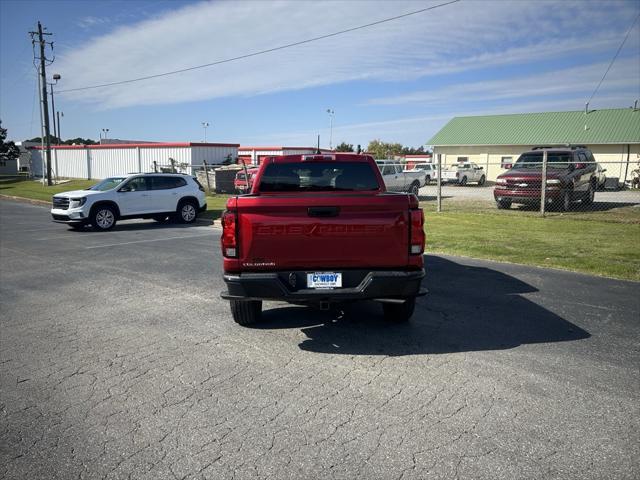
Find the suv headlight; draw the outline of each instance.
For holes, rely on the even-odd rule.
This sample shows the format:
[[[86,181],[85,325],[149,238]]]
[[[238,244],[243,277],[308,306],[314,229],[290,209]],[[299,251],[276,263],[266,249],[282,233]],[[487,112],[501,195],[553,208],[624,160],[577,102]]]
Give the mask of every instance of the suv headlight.
[[[496,184],[502,185],[506,185],[507,184],[507,180],[503,178],[499,178],[496,180]]]
[[[546,179],[546,184],[549,185],[558,185],[562,182],[558,179],[548,179],[547,181]]]
[[[77,208],[83,206],[86,202],[87,198],[85,197],[81,197],[83,198],[71,198],[69,208],[74,209],[72,208]]]

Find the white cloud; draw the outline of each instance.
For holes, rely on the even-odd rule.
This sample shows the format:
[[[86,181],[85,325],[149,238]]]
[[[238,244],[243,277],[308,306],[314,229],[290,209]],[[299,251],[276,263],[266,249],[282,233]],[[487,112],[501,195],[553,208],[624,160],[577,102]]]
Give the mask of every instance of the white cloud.
[[[85,29],[90,29],[94,28],[99,25],[109,24],[112,20],[108,17],[84,16],[77,20],[76,23],[80,28]]]
[[[635,7],[631,4],[616,4],[615,15],[601,15],[609,7],[599,2],[469,2],[451,5],[418,15],[316,42],[213,67],[135,83],[69,93],[66,98],[90,102],[105,108],[184,102],[231,96],[247,96],[366,79],[385,81],[414,79],[426,75],[517,63],[584,50],[589,51],[612,47],[619,40],[619,25],[613,20],[627,19]],[[392,2],[291,2],[281,1],[205,2],[190,5],[132,25],[116,29],[60,56],[57,68],[65,79],[65,89],[112,82],[189,67],[298,41],[425,7],[425,3],[405,0]],[[593,18],[600,19],[597,31],[592,28]]]
[[[606,70],[608,63],[596,63],[592,65],[553,70],[540,73],[523,73],[516,77],[495,80],[460,83],[436,89],[416,91],[395,96],[376,98],[367,101],[366,105],[394,105],[413,104],[434,106],[454,103],[476,101],[492,101],[531,97],[574,97],[582,92],[586,101],[594,90]],[[640,87],[640,65],[636,58],[620,59],[609,72],[599,92],[616,92],[620,95],[626,94],[631,99],[637,94]]]

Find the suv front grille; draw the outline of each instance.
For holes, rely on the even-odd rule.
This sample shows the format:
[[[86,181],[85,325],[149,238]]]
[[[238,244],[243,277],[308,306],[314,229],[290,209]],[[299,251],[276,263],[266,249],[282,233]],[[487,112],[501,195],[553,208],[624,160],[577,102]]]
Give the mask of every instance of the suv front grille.
[[[534,180],[530,179],[517,180],[507,179],[507,187],[511,190],[525,190],[529,191],[534,190],[541,190],[541,180],[537,179]]]
[[[54,195],[53,200],[53,208],[58,209],[67,210],[69,207],[69,199],[65,197],[55,197]]]

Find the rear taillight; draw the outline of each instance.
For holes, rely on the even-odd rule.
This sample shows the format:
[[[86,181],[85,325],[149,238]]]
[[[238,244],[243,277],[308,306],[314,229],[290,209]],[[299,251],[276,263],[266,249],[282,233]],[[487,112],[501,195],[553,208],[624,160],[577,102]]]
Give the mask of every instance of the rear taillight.
[[[221,238],[221,243],[223,255],[226,257],[236,258],[238,254],[237,243],[237,220],[236,213],[231,211],[225,211],[222,216],[221,221],[223,230]]]
[[[409,250],[411,255],[421,255],[424,251],[425,240],[424,225],[424,214],[422,209],[416,209],[414,210],[410,210],[411,223],[410,228],[410,243]]]

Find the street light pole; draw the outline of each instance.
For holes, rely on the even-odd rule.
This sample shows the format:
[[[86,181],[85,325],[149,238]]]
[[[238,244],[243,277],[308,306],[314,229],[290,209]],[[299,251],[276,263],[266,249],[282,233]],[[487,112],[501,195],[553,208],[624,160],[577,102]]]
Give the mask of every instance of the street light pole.
[[[100,142],[100,144],[102,144],[102,140],[106,140],[107,139],[107,135],[109,131],[109,128],[101,128],[103,135],[101,135]]]
[[[204,143],[208,142],[207,141],[207,128],[210,124],[207,122],[201,122],[201,124],[204,130]]]
[[[61,142],[61,135],[60,130],[61,132],[60,116],[64,117],[64,116],[63,112],[58,111],[57,113],[56,111],[57,121],[58,135],[57,135]]]
[[[331,151],[332,149],[332,135],[333,119],[335,114],[334,110],[329,108],[325,111],[329,114],[330,122],[330,143],[329,145]]]
[[[54,134],[57,138],[56,144],[59,145],[60,143],[60,139],[56,132],[57,132],[56,125],[56,113],[54,99],[54,90],[53,88],[62,77],[58,74],[54,74],[53,77],[54,83],[47,83],[51,88],[52,115],[53,121],[53,128]]]

